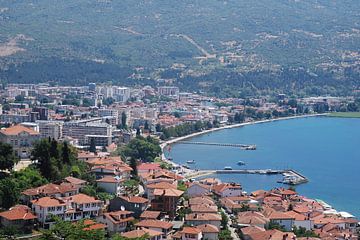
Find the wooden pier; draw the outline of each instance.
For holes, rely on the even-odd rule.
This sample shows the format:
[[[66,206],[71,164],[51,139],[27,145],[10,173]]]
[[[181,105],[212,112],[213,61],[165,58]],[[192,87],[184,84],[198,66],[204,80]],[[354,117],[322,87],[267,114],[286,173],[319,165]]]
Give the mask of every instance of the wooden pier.
[[[243,148],[249,150],[254,150],[256,149],[256,145],[252,144],[248,144],[230,143],[219,143],[205,142],[201,142],[183,141],[179,141],[176,143],[183,144],[187,144],[202,145],[217,146],[228,147],[232,147]]]

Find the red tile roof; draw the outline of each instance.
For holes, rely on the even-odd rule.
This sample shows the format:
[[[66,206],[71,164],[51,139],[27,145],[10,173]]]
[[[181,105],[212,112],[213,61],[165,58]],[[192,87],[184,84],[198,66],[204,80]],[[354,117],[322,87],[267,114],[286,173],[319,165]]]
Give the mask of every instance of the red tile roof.
[[[160,216],[161,212],[159,211],[144,211],[140,216],[140,218],[147,219],[156,219]]]
[[[25,132],[29,134],[30,135],[40,135],[40,133],[29,128],[25,127],[21,125],[15,125],[17,126],[12,126],[8,128],[0,130],[0,133],[10,136],[14,135],[18,135],[20,133]]]
[[[196,235],[201,233],[201,230],[195,227],[184,227],[181,231],[182,234],[192,234]]]
[[[219,214],[207,213],[189,213],[191,214],[186,214],[185,219],[187,221],[221,221],[221,216]]]
[[[154,192],[154,196],[158,196],[175,197],[180,197],[184,192],[179,190],[173,189],[155,189]]]
[[[215,226],[210,224],[204,224],[196,226],[196,228],[200,229],[202,233],[219,233],[219,229]]]
[[[123,233],[120,235],[126,238],[132,239],[136,238],[140,238],[144,236],[145,235],[149,235],[151,237],[161,236],[162,234],[162,232],[155,231],[150,229],[142,228],[143,229],[139,229]]]
[[[17,205],[19,206],[15,206],[7,211],[5,211],[0,213],[0,217],[4,218],[10,221],[19,220],[29,220],[38,218],[33,214],[27,206],[21,205]]]
[[[135,224],[135,226],[140,227],[158,228],[165,229],[169,229],[173,227],[173,224],[169,222],[157,220],[143,220]]]
[[[143,204],[148,202],[148,199],[142,197],[136,196],[120,196],[118,197],[128,202],[132,203],[136,203]]]
[[[36,205],[43,207],[49,207],[64,206],[66,205],[65,201],[62,200],[57,198],[51,197],[43,197],[39,199],[37,199],[32,201],[33,204]]]

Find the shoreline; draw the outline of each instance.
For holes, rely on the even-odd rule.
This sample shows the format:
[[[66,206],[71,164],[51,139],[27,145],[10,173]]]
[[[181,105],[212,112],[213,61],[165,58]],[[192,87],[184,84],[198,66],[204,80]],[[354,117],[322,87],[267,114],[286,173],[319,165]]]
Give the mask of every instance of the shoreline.
[[[325,116],[329,116],[329,113],[325,113],[321,114],[315,114],[301,115],[271,119],[247,122],[236,124],[223,126],[218,128],[206,130],[199,132],[194,133],[184,136],[175,138],[161,143],[160,146],[162,150],[162,154],[161,156],[162,160],[176,167],[179,167],[181,170],[185,179],[196,179],[210,175],[216,174],[216,170],[206,170],[198,169],[200,170],[189,169],[185,168],[178,164],[166,158],[164,152],[165,147],[172,144],[175,144],[176,142],[195,137],[221,130],[226,129],[230,129],[249,125],[265,123],[277,121],[288,120],[302,118],[314,117]],[[331,206],[331,209],[339,213],[340,211],[337,210],[337,208]],[[324,201],[319,200],[322,202]]]
[[[265,123],[277,121],[288,120],[302,118],[312,117],[325,116],[329,115],[328,113],[325,113],[321,114],[314,114],[300,115],[285,117],[273,119],[270,119],[255,121],[240,123],[230,125],[226,125],[218,128],[214,128],[197,132],[187,135],[168,140],[160,144],[161,150],[162,148],[162,152],[164,155],[164,148],[167,146],[175,143],[182,140],[191,138],[221,130],[241,127],[249,125]],[[172,163],[174,163],[173,162],[166,159],[168,161]]]

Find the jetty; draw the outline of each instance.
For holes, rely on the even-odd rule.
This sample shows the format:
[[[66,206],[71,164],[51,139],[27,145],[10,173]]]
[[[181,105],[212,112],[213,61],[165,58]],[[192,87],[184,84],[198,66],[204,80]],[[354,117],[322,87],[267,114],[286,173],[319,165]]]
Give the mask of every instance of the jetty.
[[[222,143],[206,142],[202,142],[184,141],[179,141],[176,143],[182,144],[186,144],[203,145],[215,146],[230,147],[235,147],[240,148],[246,150],[254,150],[256,149],[256,145],[254,144],[248,144],[230,143]]]
[[[208,175],[219,174],[254,174],[275,175],[282,174],[283,176],[283,180],[279,181],[280,183],[292,185],[296,185],[308,182],[308,179],[303,175],[296,171],[292,169],[279,170],[269,169],[237,169],[235,170],[199,170],[188,172],[185,176],[185,178],[190,179],[203,177]]]

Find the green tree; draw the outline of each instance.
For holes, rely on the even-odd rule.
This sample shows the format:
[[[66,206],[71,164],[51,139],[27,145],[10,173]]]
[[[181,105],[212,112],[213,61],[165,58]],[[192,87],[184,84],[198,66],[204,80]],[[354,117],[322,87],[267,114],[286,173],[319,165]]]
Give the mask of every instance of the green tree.
[[[149,130],[149,125],[148,121],[145,121],[144,125],[144,129],[147,130]]]
[[[65,164],[69,164],[70,162],[70,149],[67,142],[66,141],[63,143],[62,150],[62,162]]]
[[[145,138],[144,138],[140,136],[133,139],[128,143],[123,151],[123,153],[126,157],[143,160],[148,162],[152,162],[157,157],[161,154],[161,149],[157,140],[151,137]]]
[[[127,127],[127,123],[126,125],[127,120],[127,116],[125,112],[122,112],[121,119],[121,125],[123,129],[126,129]]]
[[[18,185],[14,179],[10,177],[8,177],[1,180],[0,181],[0,206],[3,208],[7,209],[13,206],[17,203],[19,198],[20,192],[18,188]]]
[[[50,153],[50,157],[52,157],[56,159],[60,156],[59,155],[58,142],[54,139],[51,140]]]
[[[80,221],[74,224],[71,222],[67,221],[63,221],[57,218],[54,220],[56,221],[54,225],[48,230],[43,231],[43,235],[39,238],[42,240],[62,239],[71,240],[76,240],[80,239],[87,240],[105,240],[105,231],[103,230],[95,229],[97,230],[92,230],[86,229],[87,227],[88,226],[84,224],[84,221]]]
[[[115,102],[115,100],[113,98],[109,97],[103,100],[103,104],[109,106]]]
[[[21,103],[24,102],[25,98],[23,95],[17,95],[15,98],[15,102],[17,103]]]
[[[49,180],[52,179],[52,169],[50,153],[50,143],[47,139],[43,139],[35,143],[35,144],[31,153],[31,159],[36,162],[36,164],[42,176]]]
[[[137,137],[141,136],[141,133],[140,128],[137,128],[136,131],[136,135]]]
[[[222,240],[232,240],[233,238],[232,239],[230,230],[226,229],[224,229],[220,231],[219,234],[219,239]]]
[[[19,158],[16,155],[11,145],[6,143],[0,142],[0,170],[12,170],[15,164],[19,162]]]
[[[89,151],[95,153],[96,153],[96,148],[95,139],[93,138],[91,138],[90,142]]]

